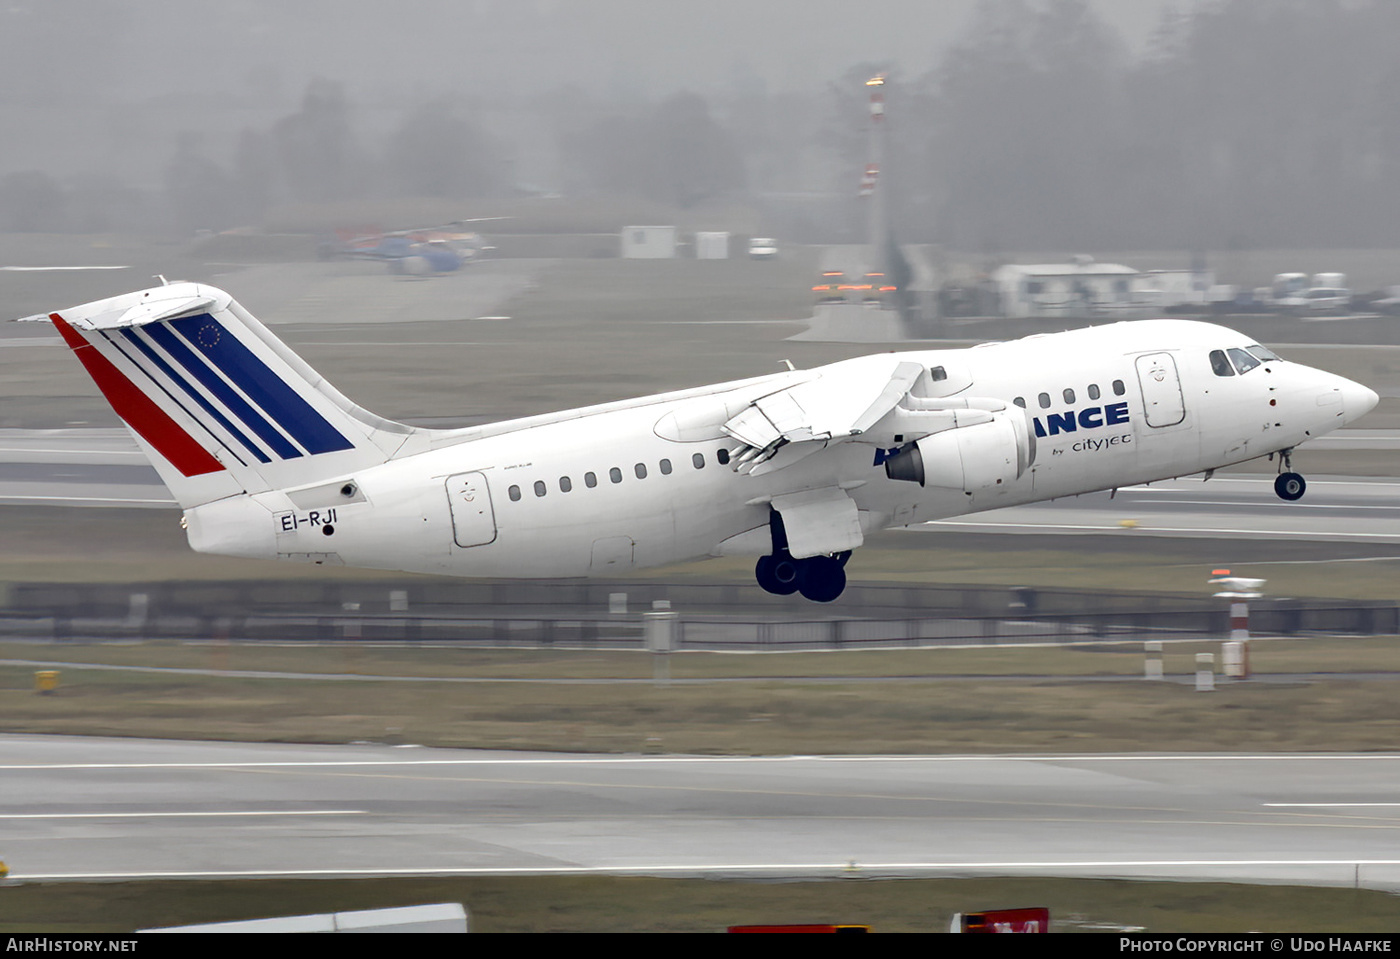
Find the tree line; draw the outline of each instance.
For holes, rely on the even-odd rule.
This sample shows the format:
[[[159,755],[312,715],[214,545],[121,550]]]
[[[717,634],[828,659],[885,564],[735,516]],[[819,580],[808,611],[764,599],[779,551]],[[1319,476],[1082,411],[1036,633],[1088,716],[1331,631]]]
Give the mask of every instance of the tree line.
[[[774,197],[816,198],[809,218],[787,216],[793,239],[828,240],[859,228],[858,186],[868,147],[867,76],[886,72],[888,150],[881,186],[891,191],[895,231],[906,242],[937,242],[961,250],[1400,246],[1400,197],[1390,188],[1400,170],[1400,64],[1390,51],[1400,31],[1400,5],[1390,0],[1210,0],[1168,6],[1146,48],[1134,56],[1085,0],[983,0],[963,34],[927,75],[904,76],[894,64],[857,64],[820,90],[770,94],[742,62],[728,91],[612,100],[571,87],[485,109],[479,99],[447,92],[404,106],[386,132],[368,134],[343,83],[320,79],[308,85],[297,108],[264,125],[242,129],[232,150],[214,151],[207,131],[172,131],[154,187],[116,183],[99,175],[63,182],[35,169],[0,176],[0,231],[167,229],[179,234],[253,223],[276,205],[391,196],[461,199],[504,196],[528,187],[522,167],[548,170],[543,187],[569,195],[631,195],[681,211],[725,200],[773,209]],[[550,162],[521,162],[544,143]]]

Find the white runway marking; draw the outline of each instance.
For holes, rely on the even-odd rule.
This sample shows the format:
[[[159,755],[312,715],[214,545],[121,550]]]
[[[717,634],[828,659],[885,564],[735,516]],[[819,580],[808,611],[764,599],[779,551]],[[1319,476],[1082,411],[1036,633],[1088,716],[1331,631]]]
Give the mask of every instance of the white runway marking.
[[[322,340],[318,339],[313,341],[318,348],[327,347],[408,347],[433,346],[438,347],[468,346],[475,347],[498,347],[515,345],[510,343],[478,341],[373,341]]]
[[[1173,527],[1156,525],[1145,521],[1132,529],[1125,529],[1117,524],[1053,524],[948,520],[939,520],[921,524],[925,527],[940,526],[954,526],[994,530],[1001,529],[1116,532],[1126,536],[1159,533],[1175,533],[1207,535],[1225,534],[1254,537],[1270,537],[1285,536],[1335,541],[1351,539],[1394,539],[1400,534],[1386,533],[1243,529],[1207,527]]]
[[[369,815],[366,810],[339,809],[335,810],[281,810],[156,812],[39,813],[29,814],[0,814],[0,821],[19,820],[121,819],[216,818],[239,817],[335,816],[350,815]]]
[[[1304,758],[1310,761],[1358,761],[1391,762],[1400,761],[1400,754],[1281,754],[1130,755],[1064,754],[997,756],[779,756],[686,757],[600,756],[559,757],[418,758],[359,760],[304,760],[90,763],[46,763],[0,764],[0,770],[144,769],[253,768],[328,768],[416,766],[533,766],[731,764],[783,764],[805,762],[836,763],[889,763],[893,764],[1042,762],[1109,763],[1125,762],[1146,763],[1171,762],[1286,762]]]
[[[1400,802],[1320,802],[1318,803],[1261,803],[1262,806],[1273,808],[1388,808],[1400,807]]]
[[[44,272],[122,270],[130,269],[130,265],[102,265],[80,266],[10,266],[0,266],[0,271],[21,272]]]
[[[918,875],[968,871],[1001,873],[1025,870],[1067,872],[1129,869],[1168,870],[1211,868],[1231,870],[1241,867],[1341,867],[1351,871],[1361,867],[1400,866],[1400,859],[1200,859],[1098,860],[882,862],[699,862],[681,865],[667,863],[647,865],[454,868],[397,868],[386,866],[373,869],[331,869],[187,871],[26,874],[19,878],[30,881],[228,878],[430,876],[591,876],[732,874],[825,875]]]
[[[1169,505],[1202,505],[1221,506],[1233,508],[1247,507],[1252,508],[1275,508],[1282,504],[1265,501],[1261,502],[1222,501],[1190,499],[1176,499],[1171,501]],[[1400,510],[1400,506],[1384,505],[1320,504],[1297,502],[1286,507],[1293,510],[1306,509],[1337,509],[1360,510]]]
[[[54,502],[77,503],[93,503],[117,505],[141,504],[145,505],[176,506],[174,499],[154,499],[132,498],[55,496],[39,495],[16,495],[0,494],[0,504],[8,505],[17,502]]]

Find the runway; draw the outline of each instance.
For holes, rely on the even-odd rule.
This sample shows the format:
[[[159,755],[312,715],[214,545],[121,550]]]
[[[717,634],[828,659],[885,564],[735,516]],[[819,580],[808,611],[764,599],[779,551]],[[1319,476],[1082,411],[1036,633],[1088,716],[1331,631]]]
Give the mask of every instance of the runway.
[[[767,757],[597,756],[361,746],[311,746],[0,736],[0,853],[15,880],[494,874],[631,874],[721,877],[958,876],[1005,875],[1190,879],[1400,888],[1400,755],[1160,755]]]

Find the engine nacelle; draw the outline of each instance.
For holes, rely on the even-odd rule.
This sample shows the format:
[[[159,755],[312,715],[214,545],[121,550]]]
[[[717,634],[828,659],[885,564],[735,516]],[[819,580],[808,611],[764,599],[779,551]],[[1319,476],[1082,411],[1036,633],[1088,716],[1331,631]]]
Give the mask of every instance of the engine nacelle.
[[[993,416],[991,421],[952,429],[926,436],[909,444],[885,461],[886,474],[890,479],[917,483],[922,487],[930,486],[962,490],[971,493],[1002,487],[1018,479],[1033,462],[1035,453],[1034,435],[1020,409]]]

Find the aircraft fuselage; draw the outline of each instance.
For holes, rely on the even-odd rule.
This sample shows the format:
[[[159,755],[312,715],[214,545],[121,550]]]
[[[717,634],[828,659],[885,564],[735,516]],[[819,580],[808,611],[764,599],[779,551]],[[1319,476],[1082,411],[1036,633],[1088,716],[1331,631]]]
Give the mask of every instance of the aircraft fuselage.
[[[853,502],[858,531],[842,533],[857,540],[873,530],[1193,474],[1291,448],[1352,421],[1375,405],[1375,393],[1339,376],[1274,358],[1231,330],[1200,322],[1163,320],[1123,323],[965,349],[877,354],[822,367],[462,431],[449,444],[357,470],[308,490],[278,489],[223,499],[185,510],[191,545],[201,551],[468,576],[568,577],[607,574],[710,556],[777,552],[770,522],[777,506],[803,496]],[[730,459],[737,442],[723,425],[752,400],[796,384],[855,375],[886,379],[903,363],[940,373],[924,391],[934,404],[970,397],[1000,401],[1025,422],[1031,453],[1017,474],[977,483],[933,478],[923,483],[891,478],[885,462],[913,444],[914,436],[865,434],[838,441],[779,444],[769,469],[744,472]]]

